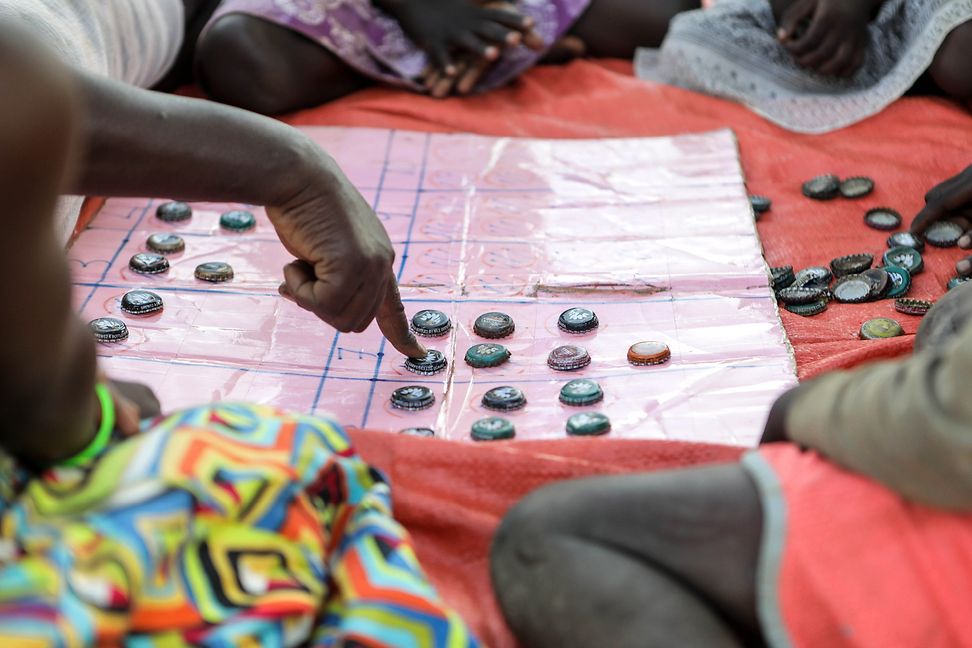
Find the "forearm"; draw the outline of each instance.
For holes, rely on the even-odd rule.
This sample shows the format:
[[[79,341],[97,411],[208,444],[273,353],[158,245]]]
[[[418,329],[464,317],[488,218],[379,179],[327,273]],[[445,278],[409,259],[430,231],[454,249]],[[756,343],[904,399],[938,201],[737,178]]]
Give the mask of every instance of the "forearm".
[[[71,192],[84,195],[127,196],[160,196],[174,199],[237,202],[261,205],[283,205],[306,187],[311,169],[319,175],[322,169],[338,169],[327,155],[300,131],[276,121],[215,103],[142,90],[100,78],[79,74],[78,79],[85,117],[80,127],[84,153],[78,178]]]
[[[972,341],[971,328],[949,348],[917,355],[905,361],[884,363],[852,372],[833,374],[807,384],[790,403],[785,412],[785,433],[790,440],[820,452],[842,466],[880,481],[893,490],[919,502],[944,508],[972,510],[972,410],[965,395],[972,370],[971,354],[965,350]]]

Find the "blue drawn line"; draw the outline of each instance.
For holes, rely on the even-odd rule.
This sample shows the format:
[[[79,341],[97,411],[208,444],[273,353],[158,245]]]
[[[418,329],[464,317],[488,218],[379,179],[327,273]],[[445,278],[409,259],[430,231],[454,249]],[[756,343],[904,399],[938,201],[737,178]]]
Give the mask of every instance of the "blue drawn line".
[[[424,297],[403,297],[402,301],[406,304],[452,304],[456,303],[498,305],[576,305],[580,303],[587,305],[606,305],[623,304],[627,305],[657,303],[718,301],[724,299],[735,299],[755,301],[772,299],[770,295],[764,292],[766,285],[737,289],[741,294],[721,295],[673,296],[669,291],[661,291],[653,296],[637,299],[632,298],[631,294],[635,290],[621,290],[610,293],[621,297],[625,297],[624,301],[605,299],[589,299],[579,295],[577,299],[567,300],[562,299],[532,298],[477,298],[462,296],[448,298]],[[279,292],[243,291],[182,286],[152,286],[145,288],[156,292],[195,293],[217,296],[221,295],[240,296],[279,297]],[[105,288],[124,290],[132,290],[136,286],[113,283],[85,282],[73,282],[78,287]],[[747,294],[742,291],[760,291],[759,294]]]
[[[315,378],[319,376],[318,372],[312,371],[281,370],[242,366],[234,363],[228,364],[220,364],[211,362],[176,359],[165,359],[135,356],[113,356],[99,353],[98,357],[123,362],[127,361],[170,366],[184,366],[208,369],[235,371],[264,375],[305,378]],[[479,376],[464,379],[454,378],[453,384],[462,385],[475,384],[479,385],[536,384],[563,383],[577,377],[581,377],[593,380],[608,380],[618,378],[632,379],[638,377],[638,370],[628,369],[623,372],[600,374],[585,373],[576,375],[552,375],[548,377],[525,378],[510,376],[490,378]],[[700,371],[710,371],[715,368],[722,369],[759,369],[779,366],[777,362],[730,364],[707,363],[680,365],[672,365],[666,368],[648,369],[645,374],[669,372],[677,369],[680,373],[688,373]],[[418,384],[439,385],[443,380],[417,375],[413,377],[392,378],[330,375],[328,381],[382,383],[407,385]]]
[[[406,235],[406,243],[401,256],[399,268],[396,277],[396,281],[400,282],[409,254],[410,239],[414,228],[427,167],[430,144],[430,134],[424,135],[422,158],[420,167],[418,187],[414,199],[410,221]],[[361,428],[365,428],[369,417],[376,387],[386,344],[386,339],[382,337],[378,352],[376,364],[364,412],[362,417]]]
[[[123,238],[118,248],[104,270],[100,278],[91,289],[79,309],[79,313],[84,311],[93,297],[97,289],[107,277],[108,273],[112,268],[124,248],[130,240],[135,230],[139,226],[153,204],[154,200],[149,200],[142,212]]]
[[[361,349],[350,349],[341,347],[337,347],[338,359],[343,360],[344,359],[343,354],[346,353],[353,355],[357,355],[358,359],[361,360],[367,356],[377,358],[379,354]]]
[[[162,286],[145,285],[139,284],[140,288],[157,292],[190,293],[199,293],[213,295],[278,297],[279,293],[275,290],[271,292],[264,292],[253,290],[246,291],[242,290],[229,290],[210,288],[199,288],[187,286]],[[129,285],[113,283],[91,282],[75,282],[74,285],[83,287],[106,288],[125,290],[130,290],[135,289],[135,284]]]
[[[275,370],[252,367],[247,367],[237,364],[223,364],[177,359],[165,359],[135,356],[117,356],[98,354],[99,358],[111,359],[118,361],[131,361],[152,364],[197,367],[212,369],[236,371],[255,374],[307,378],[315,378],[319,375],[317,371],[310,371],[304,372],[292,370]]]
[[[313,413],[317,408],[323,394],[324,386],[329,376],[331,366],[341,333],[336,331],[334,336],[322,374],[311,406],[310,413]],[[372,207],[376,212],[381,197],[390,160],[392,145],[395,139],[397,132],[396,130],[390,130],[387,140],[384,155],[384,159],[379,180],[378,186],[375,190],[375,197]],[[379,349],[378,355],[380,364],[381,349]]]

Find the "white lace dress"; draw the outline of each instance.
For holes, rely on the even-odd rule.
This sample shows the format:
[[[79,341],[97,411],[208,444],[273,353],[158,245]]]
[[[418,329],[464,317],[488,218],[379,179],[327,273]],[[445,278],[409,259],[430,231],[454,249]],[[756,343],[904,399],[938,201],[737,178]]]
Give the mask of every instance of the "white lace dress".
[[[673,21],[668,35],[660,50],[640,50],[636,58],[636,72],[639,77],[671,84],[738,101],[773,122],[789,130],[805,133],[823,133],[845,127],[874,115],[902,96],[925,72],[948,33],[963,23],[972,20],[972,0],[886,0],[870,27],[870,44],[862,67],[849,80],[824,77],[800,68],[775,36],[776,23],[767,0],[721,0],[713,8],[683,13]]]

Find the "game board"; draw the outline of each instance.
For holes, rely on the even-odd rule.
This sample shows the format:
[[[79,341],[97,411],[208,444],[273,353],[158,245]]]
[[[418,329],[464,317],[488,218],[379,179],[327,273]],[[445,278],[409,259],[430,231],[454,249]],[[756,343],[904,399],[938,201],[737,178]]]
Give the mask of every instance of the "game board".
[[[397,252],[396,268],[409,315],[429,307],[449,313],[455,326],[449,337],[425,340],[451,360],[447,372],[427,378],[406,372],[403,358],[384,342],[375,326],[360,335],[339,334],[276,294],[282,266],[290,260],[261,209],[253,208],[258,227],[242,235],[219,229],[219,213],[242,206],[195,204],[192,220],[168,225],[153,215],[161,200],[110,199],[70,250],[79,310],[86,319],[112,315],[127,322],[131,336],[123,343],[98,345],[103,365],[113,376],[149,382],[169,409],[215,400],[247,400],[312,412],[331,412],[347,426],[390,430],[426,426],[445,439],[468,440],[472,421],[491,414],[479,404],[484,392],[499,385],[517,385],[527,394],[527,408],[510,414],[519,439],[563,438],[566,418],[580,410],[558,403],[559,387],[576,376],[597,379],[607,394],[594,408],[612,418],[612,438],[652,438],[754,444],[772,400],[795,383],[794,365],[770,290],[732,133],[725,131],[671,138],[556,141],[321,127],[308,132],[332,153],[383,220]],[[482,341],[471,332],[475,316],[492,309],[507,312],[516,319],[516,334],[503,342],[512,352],[512,361],[496,369],[471,369],[462,359],[467,347]],[[171,269],[164,275],[144,276],[130,271],[126,263],[152,233],[174,231],[186,238],[186,252],[170,256]],[[411,384],[432,385],[438,400],[433,408],[416,413],[392,409],[388,398],[396,388]],[[672,361],[661,367],[633,367],[626,362],[627,347],[640,340],[660,340],[672,347]],[[547,368],[546,355],[556,346],[573,343],[586,347],[594,360],[588,368],[567,374]],[[133,287],[155,291],[166,300],[163,313],[135,318],[120,311],[120,297]],[[592,335],[572,336],[557,329],[558,314],[574,305],[593,309],[602,324]],[[192,277],[196,264],[216,260],[230,262],[237,274],[231,283],[210,285]]]

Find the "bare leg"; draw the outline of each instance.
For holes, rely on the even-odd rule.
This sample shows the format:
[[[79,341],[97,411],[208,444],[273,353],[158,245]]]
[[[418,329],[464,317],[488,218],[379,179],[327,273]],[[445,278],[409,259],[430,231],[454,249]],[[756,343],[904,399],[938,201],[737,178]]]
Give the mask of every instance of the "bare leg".
[[[571,30],[571,34],[581,38],[586,45],[588,55],[598,57],[632,58],[637,47],[656,47],[661,44],[668,30],[669,23],[678,13],[700,8],[702,0],[593,0],[586,11]]]
[[[741,466],[730,465],[670,472],[592,479],[558,484],[533,493],[509,513],[495,538],[492,560],[493,583],[504,614],[519,639],[529,648],[599,646],[618,648],[656,646],[759,646],[761,642],[755,608],[755,576],[762,517],[757,491]]]
[[[967,22],[952,31],[939,49],[929,71],[933,80],[944,93],[967,104],[972,98],[972,35],[972,22]]]
[[[230,14],[219,19],[201,39],[196,52],[197,72],[200,84],[213,99],[259,113],[273,115],[322,104],[344,96],[369,84],[367,79],[350,68],[324,47],[284,27],[244,14]]]

